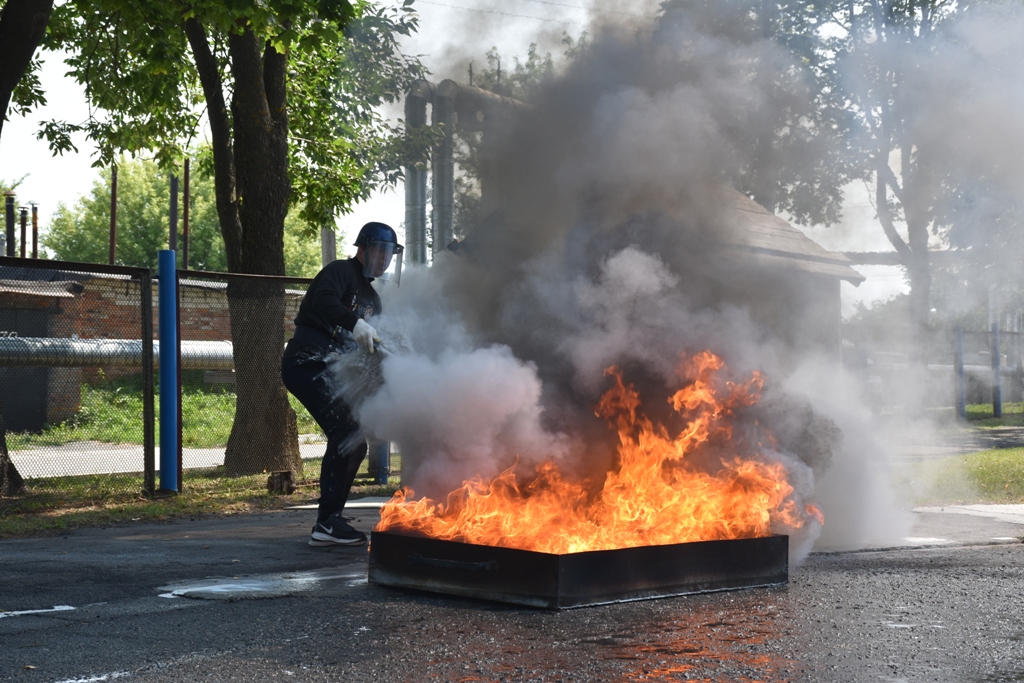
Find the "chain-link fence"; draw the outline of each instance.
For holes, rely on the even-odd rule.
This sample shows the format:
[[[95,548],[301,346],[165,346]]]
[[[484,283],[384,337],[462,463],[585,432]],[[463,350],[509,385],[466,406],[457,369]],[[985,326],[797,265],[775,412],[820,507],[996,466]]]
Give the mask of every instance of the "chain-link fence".
[[[954,410],[962,387],[966,404],[991,404],[996,393],[1006,402],[1021,402],[1024,388],[1023,340],[1021,332],[981,330],[932,329],[921,335],[899,334],[889,330],[868,330],[850,325],[843,325],[843,357],[845,367],[860,379],[864,398],[872,408],[883,411],[905,407]]]
[[[152,327],[152,283],[149,269],[5,258],[0,258],[0,474],[0,514],[19,507],[29,499],[36,505],[58,504],[64,494],[73,488],[79,497],[102,499],[114,494],[137,494],[153,488],[153,368]]]
[[[101,501],[115,497],[149,495],[159,491],[159,383],[157,369],[160,361],[157,277],[146,269],[0,257],[0,514],[60,507],[65,499]],[[180,394],[178,476],[174,478],[180,488],[214,490],[253,486],[252,474],[265,484],[272,472],[291,471],[293,483],[314,490],[326,441],[317,424],[280,383],[280,357],[310,279],[177,271],[178,379]],[[374,446],[359,479],[364,483],[387,481],[391,458],[388,444]]]
[[[179,336],[182,348],[181,369],[182,403],[181,430],[183,469],[235,475],[291,470],[302,474],[304,462],[321,458],[325,440],[316,424],[280,383],[280,358],[285,343],[294,332],[294,317],[310,280],[189,271],[179,271]],[[292,424],[288,404],[294,408],[297,418]]]

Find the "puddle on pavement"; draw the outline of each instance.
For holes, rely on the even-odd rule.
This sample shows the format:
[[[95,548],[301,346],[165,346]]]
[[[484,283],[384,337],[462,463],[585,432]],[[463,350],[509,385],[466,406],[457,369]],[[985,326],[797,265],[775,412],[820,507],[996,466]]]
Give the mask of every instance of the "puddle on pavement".
[[[716,594],[694,599],[683,598],[591,608],[554,613],[509,612],[503,619],[474,621],[458,638],[458,646],[438,646],[439,642],[451,641],[451,634],[426,619],[413,637],[430,656],[414,665],[423,670],[422,680],[491,681],[496,680],[549,680],[553,671],[580,672],[580,679],[598,679],[623,683],[674,683],[683,679],[719,683],[791,681],[800,678],[801,663],[780,645],[796,627],[776,604],[777,596],[763,592],[742,595]],[[517,648],[495,647],[499,643],[515,643]]]
[[[328,588],[344,588],[359,585],[365,585],[367,581],[365,569],[319,569],[315,570],[246,576],[212,578],[174,583],[158,587],[160,597],[217,600],[257,599],[281,597],[315,591],[321,592]]]

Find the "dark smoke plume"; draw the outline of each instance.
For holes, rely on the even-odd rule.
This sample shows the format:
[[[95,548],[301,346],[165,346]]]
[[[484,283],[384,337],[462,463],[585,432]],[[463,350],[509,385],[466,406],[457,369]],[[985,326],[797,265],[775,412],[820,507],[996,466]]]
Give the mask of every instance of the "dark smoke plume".
[[[542,92],[529,111],[495,143],[496,172],[485,179],[487,217],[467,233],[459,251],[441,253],[430,268],[404,274],[401,288],[387,293],[381,332],[405,334],[412,350],[382,362],[383,387],[361,405],[359,416],[368,433],[401,444],[404,481],[420,494],[440,498],[471,476],[493,476],[517,460],[525,464],[551,459],[580,478],[598,476],[614,464],[614,441],[608,426],[594,415],[594,405],[608,385],[605,369],[615,364],[645,398],[644,410],[655,419],[666,418],[665,399],[678,385],[677,368],[681,355],[710,349],[725,359],[733,379],[741,380],[756,370],[768,378],[765,404],[742,416],[737,439],[756,432],[756,423],[776,423],[777,446],[761,448],[761,457],[786,463],[799,500],[813,498],[816,476],[824,475],[843,446],[842,429],[811,407],[807,386],[785,383],[806,359],[766,324],[788,310],[777,302],[799,296],[802,284],[782,272],[767,273],[729,251],[737,229],[728,182],[741,168],[755,164],[748,131],[763,125],[770,99],[761,79],[751,78],[753,65],[786,64],[787,57],[770,43],[721,31],[701,32],[698,22],[664,21],[646,32],[607,25],[595,31],[587,52]],[[811,523],[794,538],[795,557],[807,553],[819,529]],[[792,319],[791,328],[801,330],[808,320]]]

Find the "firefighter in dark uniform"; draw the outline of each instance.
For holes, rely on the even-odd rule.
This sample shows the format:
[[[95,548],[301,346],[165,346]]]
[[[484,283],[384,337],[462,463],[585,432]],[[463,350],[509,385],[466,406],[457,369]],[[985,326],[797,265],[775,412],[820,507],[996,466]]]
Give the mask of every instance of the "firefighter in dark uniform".
[[[379,337],[368,320],[381,313],[381,299],[372,286],[373,280],[386,275],[396,282],[400,275],[403,247],[398,244],[395,231],[385,223],[371,222],[362,227],[355,242],[358,249],[354,257],[329,263],[316,275],[305,294],[295,319],[296,331],[286,348],[282,360],[282,379],[285,386],[306,408],[327,436],[327,446],[321,468],[318,514],[309,543],[314,546],[343,545],[360,545],[366,542],[366,534],[352,527],[341,515],[357,471],[367,451],[366,441],[359,432],[359,425],[349,406],[336,396],[329,386],[325,374],[329,355],[356,351],[360,346],[372,353]]]

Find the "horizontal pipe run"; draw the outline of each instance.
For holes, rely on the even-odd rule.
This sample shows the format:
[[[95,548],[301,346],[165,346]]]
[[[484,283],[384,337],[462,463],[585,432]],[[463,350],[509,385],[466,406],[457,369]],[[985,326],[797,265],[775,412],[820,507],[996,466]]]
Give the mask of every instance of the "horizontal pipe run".
[[[99,339],[0,337],[0,367],[142,367],[142,341],[127,339]],[[188,370],[230,370],[234,368],[232,343],[228,341],[181,341],[181,358],[182,368]],[[154,339],[154,364],[159,365],[159,342]]]

